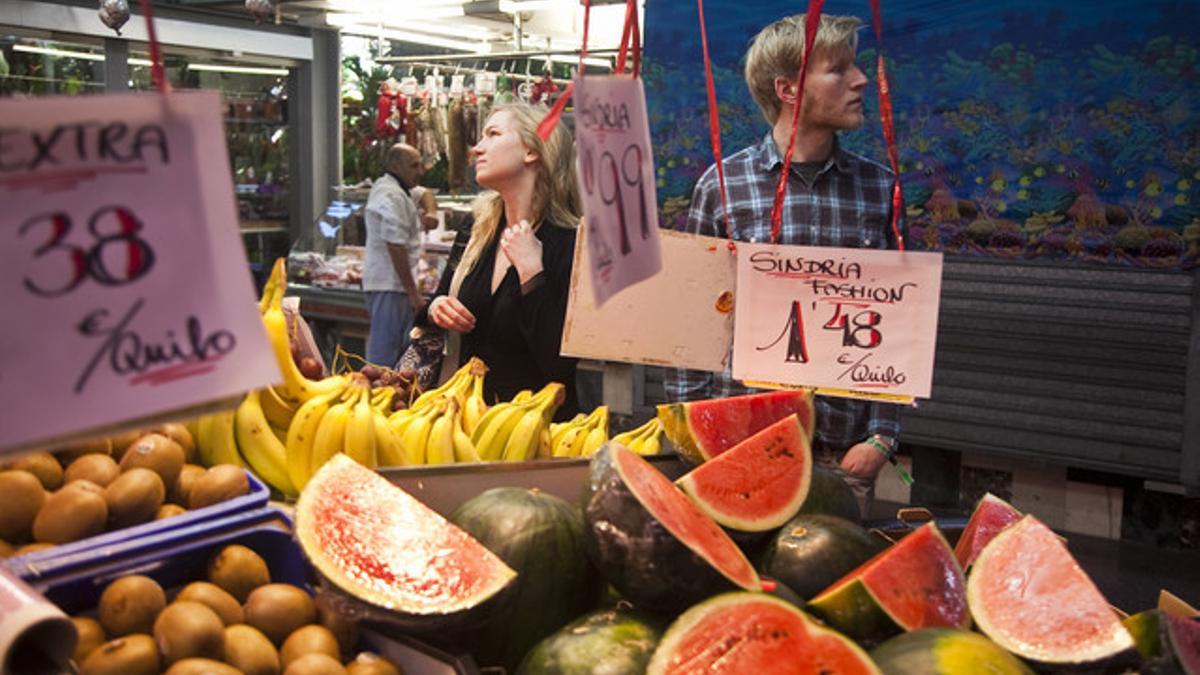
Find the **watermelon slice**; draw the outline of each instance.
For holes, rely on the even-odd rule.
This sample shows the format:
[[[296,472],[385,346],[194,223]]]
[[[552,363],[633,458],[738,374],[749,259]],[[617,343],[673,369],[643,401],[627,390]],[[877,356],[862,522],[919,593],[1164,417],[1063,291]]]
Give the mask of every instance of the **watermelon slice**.
[[[986,493],[975,508],[954,549],[955,555],[963,569],[967,570],[977,557],[979,553],[1000,531],[1019,520],[1023,514],[1008,503],[990,493]]]
[[[795,391],[789,390],[663,405],[658,406],[658,417],[663,423],[665,433],[682,457],[697,465],[718,455],[771,424],[791,415],[797,415],[810,441],[815,427],[812,391]]]
[[[974,563],[967,587],[968,604],[978,628],[1000,646],[1020,657],[1056,668],[1081,666],[1121,660],[1131,654],[1136,657],[1133,639],[1103,596],[1052,530],[1032,516],[1026,516],[995,537],[983,550]]]
[[[1123,619],[1123,624],[1135,640],[1135,645],[1144,662],[1141,672],[1156,673],[1182,673],[1186,675],[1200,675],[1200,622],[1172,615],[1159,609],[1151,609]]]
[[[677,483],[707,515],[723,526],[746,532],[761,532],[776,529],[788,521],[800,508],[808,493],[813,464],[808,436],[796,415],[790,415],[747,438],[726,452],[694,469],[679,479]]]
[[[934,523],[930,522],[919,528],[851,572],[811,600],[808,609],[832,626],[859,640],[871,640],[889,636],[898,632],[930,627],[965,628],[969,621],[963,573],[948,544]]]
[[[638,608],[677,612],[712,594],[730,588],[757,590],[762,586],[752,565],[720,526],[701,512],[674,484],[641,457],[617,443],[608,443],[593,456],[582,500],[587,553],[607,581]]]
[[[801,673],[878,674],[879,670],[864,651],[844,636],[823,627],[787,602],[764,594],[728,593],[705,601],[682,614],[665,633],[647,668],[647,675],[677,675],[707,673],[725,673],[765,675]]]
[[[412,630],[427,631],[456,626],[479,619],[477,609],[507,586],[517,576],[499,557],[440,515],[382,477],[341,453],[324,464],[303,489],[295,508],[295,532],[304,553],[320,574],[344,595],[383,610],[386,621]]]
[[[1033,671],[1021,661],[980,634],[968,631],[940,628],[928,628],[893,637],[871,651],[870,656],[887,675],[956,675],[964,673],[985,673],[989,675],[1033,675]]]

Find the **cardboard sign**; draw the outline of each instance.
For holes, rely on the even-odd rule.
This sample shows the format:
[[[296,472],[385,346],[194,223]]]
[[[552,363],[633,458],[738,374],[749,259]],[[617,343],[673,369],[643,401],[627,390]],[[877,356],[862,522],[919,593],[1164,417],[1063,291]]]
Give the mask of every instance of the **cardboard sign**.
[[[0,290],[6,319],[0,326],[0,404],[5,422],[0,427],[0,454],[52,443],[143,418],[168,415],[238,395],[250,389],[281,380],[258,315],[248,265],[238,230],[218,92],[173,93],[0,101]]]
[[[577,240],[561,350],[564,355],[605,360],[721,372],[727,368],[733,334],[733,305],[736,257],[728,250],[728,240],[661,230],[662,272],[632,287],[600,308],[595,305],[589,256],[592,250],[587,241],[594,234],[590,224],[585,222]]]
[[[619,76],[599,77],[577,77],[574,82],[575,122],[578,173],[589,230],[589,261],[595,305],[600,306],[621,290],[655,275],[662,267],[656,204],[655,179],[642,80]]]
[[[737,245],[737,305],[734,336],[733,377],[747,382],[810,386],[830,395],[882,394],[893,397],[929,397],[931,387],[942,269],[942,254],[741,243]]]

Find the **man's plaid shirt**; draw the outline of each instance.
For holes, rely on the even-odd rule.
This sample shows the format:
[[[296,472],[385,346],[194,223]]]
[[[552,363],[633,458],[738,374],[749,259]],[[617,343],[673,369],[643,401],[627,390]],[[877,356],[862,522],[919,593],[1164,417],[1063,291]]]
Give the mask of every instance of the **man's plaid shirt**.
[[[890,225],[893,175],[888,168],[842,149],[836,142],[834,152],[808,185],[794,164],[790,170],[782,217],[780,244],[858,248],[896,248]],[[782,157],[769,132],[761,142],[724,159],[724,164],[732,238],[739,241],[770,242],[770,218]],[[817,421],[815,446],[838,454],[876,433],[899,439],[899,410],[897,405],[819,396],[816,401]],[[729,368],[722,374],[682,369],[666,370],[664,381],[667,398],[672,401],[734,396],[753,392],[731,377]],[[701,177],[693,193],[686,231],[703,235],[725,237],[725,227],[715,164]]]

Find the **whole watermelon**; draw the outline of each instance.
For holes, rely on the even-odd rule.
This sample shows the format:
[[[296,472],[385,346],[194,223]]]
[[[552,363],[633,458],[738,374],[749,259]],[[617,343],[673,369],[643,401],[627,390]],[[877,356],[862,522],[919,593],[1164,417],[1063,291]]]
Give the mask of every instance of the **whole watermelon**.
[[[827,467],[816,465],[813,471],[808,494],[798,513],[805,514],[825,514],[837,516],[856,523],[862,521],[858,501],[852,488],[836,473]]]
[[[663,622],[650,615],[618,607],[594,612],[580,618],[540,642],[522,661],[515,675],[642,675],[662,635]]]
[[[795,517],[780,529],[763,556],[760,569],[765,576],[781,581],[803,598],[810,599],[885,548],[883,543],[868,533],[863,527],[839,517],[820,514],[802,514]]]

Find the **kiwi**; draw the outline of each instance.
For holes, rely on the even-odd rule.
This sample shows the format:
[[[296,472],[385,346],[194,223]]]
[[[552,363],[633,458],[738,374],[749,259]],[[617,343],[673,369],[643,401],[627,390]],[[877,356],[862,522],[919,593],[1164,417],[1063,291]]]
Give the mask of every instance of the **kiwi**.
[[[125,471],[135,467],[148,468],[157,472],[163,480],[164,485],[174,485],[185,462],[185,453],[180,445],[166,436],[150,432],[138,439],[124,454],[120,460],[120,469]]]
[[[69,483],[76,480],[87,480],[102,487],[106,487],[114,481],[121,473],[119,466],[110,456],[101,454],[90,454],[79,457],[69,464],[64,473],[64,483]]]
[[[82,616],[71,617],[78,637],[78,641],[71,659],[78,663],[82,663],[90,653],[94,649],[106,642],[108,638],[102,626],[96,619]]]
[[[0,538],[0,558],[6,558],[11,556],[15,553],[16,549],[13,545],[6,541]]]
[[[348,675],[401,675],[399,669],[388,660],[377,654],[370,652],[362,652],[352,661],[345,665]]]
[[[30,543],[17,548],[13,553],[11,557],[17,557],[45,550],[54,548],[55,544],[49,543]]]
[[[345,675],[347,671],[338,660],[325,654],[313,653],[304,656],[291,663],[284,671],[284,675]]]
[[[175,601],[187,601],[198,602],[207,606],[219,616],[225,626],[244,623],[244,615],[241,604],[229,593],[213,583],[200,581],[190,583],[182,589],[176,597]]]
[[[80,675],[156,675],[160,668],[160,660],[154,640],[151,636],[144,634],[134,634],[112,640],[97,647],[86,657],[80,666]]]
[[[103,532],[108,518],[107,504],[99,487],[88,481],[75,481],[47,497],[33,522],[33,536],[36,541],[55,544],[62,544],[90,537]]]
[[[44,488],[39,479],[32,472],[11,470],[0,472],[0,539],[15,543],[28,539],[36,516],[45,503],[47,496]]]
[[[165,497],[165,488],[159,475],[150,469],[135,467],[124,472],[105,489],[105,500],[108,507],[109,523],[112,528],[123,528],[147,522],[153,519]]]
[[[160,520],[181,515],[187,512],[183,507],[176,504],[169,503],[160,506],[155,515],[154,520]]]
[[[237,668],[213,659],[201,658],[187,658],[174,663],[165,671],[164,675],[240,675],[241,671]]]
[[[143,575],[128,575],[115,580],[107,586],[100,596],[97,611],[99,621],[109,636],[118,637],[133,633],[150,633],[156,617],[166,606],[165,592],[155,580]]]
[[[133,429],[109,437],[111,450],[110,454],[119,462],[127,450],[143,436],[150,432],[145,429]]]
[[[206,605],[191,601],[176,601],[167,606],[154,621],[153,634],[165,663],[170,664],[182,659],[193,657],[219,659],[223,658],[225,645],[224,638],[224,625],[218,615]]]
[[[315,598],[315,603],[318,609],[319,623],[331,631],[337,639],[342,653],[351,653],[359,642],[359,631],[357,622],[343,613],[338,611],[332,594],[321,592]]]
[[[208,470],[204,467],[196,464],[185,464],[182,468],[179,477],[174,485],[169,489],[168,496],[168,500],[185,508],[189,507],[189,501],[190,491],[195,479],[204,474]]]
[[[189,508],[196,509],[222,502],[249,493],[249,483],[244,468],[229,464],[222,464],[211,467],[202,475],[195,478],[189,491]]]
[[[96,454],[113,455],[113,445],[110,439],[103,437],[98,437],[79,442],[54,451],[55,455],[63,465],[68,465],[79,457],[89,454]]]
[[[251,592],[257,588],[270,583],[270,574],[265,561],[254,551],[242,545],[235,544],[224,547],[210,562],[207,571],[208,580],[229,593],[241,603],[246,602]]]
[[[224,660],[248,675],[277,675],[280,671],[280,657],[271,641],[260,630],[245,624],[227,626],[225,630],[225,651]]]
[[[194,463],[197,458],[195,442],[191,432],[187,429],[185,425],[178,423],[166,423],[154,428],[153,431],[163,435],[174,441],[181,446],[184,451],[186,463]]]
[[[63,467],[55,457],[48,452],[42,451],[27,454],[19,458],[12,463],[11,469],[27,471],[37,476],[46,491],[53,491],[62,486],[64,478]]]
[[[326,654],[336,659],[340,657],[340,648],[336,638],[330,630],[318,624],[310,624],[301,627],[292,632],[284,641],[280,650],[280,659],[285,668],[291,663],[304,655],[312,653],[321,653]]]
[[[262,586],[251,592],[244,605],[246,622],[262,631],[274,644],[279,645],[295,630],[316,621],[316,608],[312,599],[306,592],[290,584],[274,583]]]

